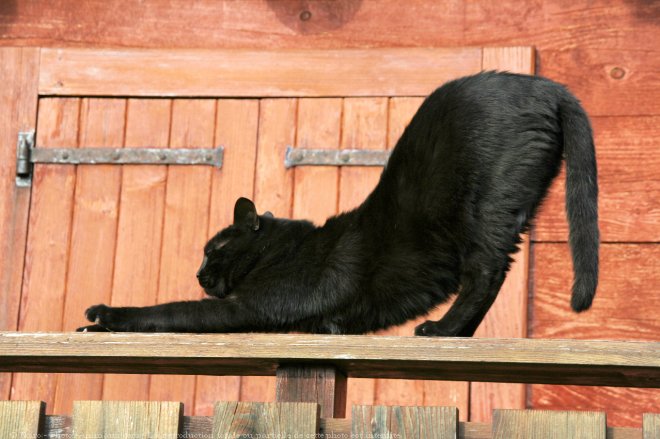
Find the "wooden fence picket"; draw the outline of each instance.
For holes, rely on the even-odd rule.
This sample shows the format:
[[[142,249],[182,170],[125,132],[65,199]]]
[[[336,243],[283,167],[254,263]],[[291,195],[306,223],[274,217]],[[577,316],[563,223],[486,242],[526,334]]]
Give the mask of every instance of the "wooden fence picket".
[[[0,401],[0,438],[17,438],[26,439],[42,437],[40,429],[45,410],[45,404],[40,401]]]
[[[604,412],[555,411],[539,410],[494,410],[493,415],[493,439],[524,439],[528,438],[543,439],[606,439],[606,416]]]

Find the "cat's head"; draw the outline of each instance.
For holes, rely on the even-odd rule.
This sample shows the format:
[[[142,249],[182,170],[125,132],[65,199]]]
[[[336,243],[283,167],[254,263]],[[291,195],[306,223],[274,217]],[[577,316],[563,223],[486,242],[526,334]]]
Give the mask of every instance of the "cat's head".
[[[235,202],[233,224],[217,233],[205,246],[203,261],[197,273],[198,281],[207,294],[221,298],[226,296],[251,271],[263,251],[265,239],[263,229],[264,218],[272,218],[272,214],[268,212],[261,216],[258,215],[254,203],[246,198],[240,198]]]

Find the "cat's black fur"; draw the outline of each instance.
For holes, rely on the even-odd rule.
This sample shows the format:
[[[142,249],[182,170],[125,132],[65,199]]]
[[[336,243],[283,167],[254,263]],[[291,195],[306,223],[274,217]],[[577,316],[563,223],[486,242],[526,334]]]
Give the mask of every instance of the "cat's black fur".
[[[450,81],[426,99],[398,142],[376,188],[358,208],[328,219],[320,228],[309,222],[258,216],[251,200],[239,199],[235,206],[234,223],[206,243],[204,261],[198,273],[199,283],[212,298],[140,308],[120,308],[97,305],[87,310],[86,318],[97,324],[81,329],[123,331],[228,332],[249,331],[295,331],[341,334],[362,333],[392,326],[425,314],[457,292],[457,299],[442,320],[421,324],[416,330],[417,335],[472,336],[498,294],[521,234],[527,228],[554,177],[558,174],[563,156],[567,160],[566,196],[574,274],[571,306],[578,312],[589,308],[596,290],[598,273],[597,176],[592,133],[588,119],[580,104],[563,86],[539,77],[489,72]]]

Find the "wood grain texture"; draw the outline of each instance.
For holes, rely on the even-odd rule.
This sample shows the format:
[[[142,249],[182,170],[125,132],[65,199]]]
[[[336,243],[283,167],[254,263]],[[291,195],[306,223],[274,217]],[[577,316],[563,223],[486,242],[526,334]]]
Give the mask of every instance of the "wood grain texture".
[[[280,438],[285,437],[316,437],[319,426],[319,409],[317,404],[300,402],[292,403],[262,403],[230,402],[220,402],[216,404],[212,437],[220,439],[229,438],[239,438],[251,436]]]
[[[555,412],[539,410],[496,410],[493,414],[493,439],[525,439],[531,437],[541,439],[561,439],[565,438],[584,439],[606,439],[606,418],[603,412]]]
[[[44,402],[36,401],[0,401],[0,437],[7,438],[17,438],[36,439],[42,437],[45,406]]]
[[[161,303],[202,298],[200,288],[194,275],[203,257],[203,249],[208,233],[208,214],[211,185],[211,167],[168,166],[167,173],[165,204],[165,210],[160,261],[157,302]],[[201,100],[188,99],[173,101],[169,148],[213,148],[216,117],[216,102],[212,100]],[[182,401],[188,410],[194,411],[194,400],[195,378],[188,376],[174,377],[152,376],[150,385],[149,399]]]
[[[179,431],[179,426],[182,419],[183,408],[180,402],[160,402],[152,401],[148,402],[132,401],[128,402],[118,401],[75,401],[73,408],[72,437],[78,439],[84,439],[92,437],[133,437],[176,438]]]
[[[540,53],[539,74],[566,83],[583,101],[591,115],[652,114],[658,107],[657,67],[659,30],[656,24],[660,11],[655,2],[635,1],[579,0],[569,3],[557,0],[521,5],[514,1],[493,3],[487,0],[448,3],[439,8],[435,3],[424,0],[411,0],[404,3],[393,0],[372,0],[353,5],[349,15],[343,10],[332,12],[335,6],[330,6],[325,13],[314,10],[310,20],[302,22],[299,15],[310,4],[297,1],[230,0],[198,2],[195,8],[187,8],[185,2],[173,1],[165,5],[137,4],[125,0],[112,6],[95,2],[82,6],[73,0],[44,1],[37,0],[24,6],[0,12],[0,21],[8,29],[0,35],[3,44],[26,45],[68,46],[180,48],[322,49],[392,47],[438,47],[535,45]],[[615,80],[610,73],[615,66],[626,72],[622,79]],[[194,33],[189,31],[190,22],[196,24]]]
[[[183,416],[180,436],[185,437],[212,437],[214,417],[210,416]],[[349,439],[351,435],[351,418],[342,419],[320,418],[319,423],[320,431],[317,437],[331,439]],[[48,439],[55,439],[71,435],[72,420],[70,416],[56,415],[45,416],[44,437]],[[471,422],[458,422],[457,439],[492,439],[492,428],[491,424]],[[643,439],[641,428],[607,427],[607,439]]]
[[[458,415],[456,407],[439,407],[365,406],[355,405],[352,410],[352,416],[351,437],[365,438],[380,437],[444,439],[456,438],[458,429]]]
[[[208,234],[209,238],[223,228],[231,224],[233,220],[233,206],[236,199],[242,196],[252,198],[254,193],[254,177],[257,148],[257,136],[259,109],[259,102],[255,100],[243,100],[221,99],[217,101],[217,110],[214,141],[214,145],[225,147],[222,169],[212,169],[211,193]],[[241,377],[214,377],[198,376],[196,385],[194,415],[212,415],[216,400],[238,400],[240,395]]]
[[[276,216],[287,218],[291,216],[293,193],[293,172],[284,168],[283,163],[286,146],[295,143],[297,105],[297,99],[264,99],[260,101],[257,148],[257,154],[254,185],[254,199],[258,212],[270,211]],[[275,390],[276,384],[274,378],[254,377],[242,377],[241,382],[241,400],[248,401],[271,402],[275,400]]]
[[[68,260],[66,287],[66,297],[63,314],[63,330],[73,330],[80,325],[80,319],[89,306],[96,303],[108,303],[111,297],[121,178],[121,167],[108,165],[77,166],[71,238]],[[126,102],[122,99],[83,99],[81,103],[79,137],[80,147],[90,148],[101,147],[119,147],[123,146]],[[101,399],[103,376],[94,374],[65,374],[58,376],[53,413],[70,412],[74,400]]]
[[[0,267],[0,330],[17,330],[25,256],[25,245],[27,233],[30,196],[30,188],[20,188],[15,185],[16,143],[19,132],[32,130],[36,127],[37,105],[38,51],[33,48],[0,48],[0,74],[4,85],[0,90],[0,137],[0,253],[4,256]],[[0,399],[8,399],[10,394],[11,374],[0,374]]]
[[[293,218],[300,219],[307,219],[318,225],[323,225],[327,218],[337,213],[339,171],[338,167],[320,166],[298,167],[294,170],[295,175],[294,179]],[[295,146],[300,148],[321,149],[338,149],[340,144],[342,116],[342,99],[300,99],[298,105],[296,141]]]
[[[155,304],[158,288],[165,196],[166,166],[153,166],[123,165],[122,174],[118,227],[116,241],[112,294],[110,302],[111,306],[146,306]],[[167,100],[151,100],[129,99],[127,103],[125,147],[168,147],[171,109],[171,102]],[[126,376],[106,375],[103,385],[103,398],[110,400],[144,400],[148,398],[150,377],[137,375]]]
[[[53,165],[49,166],[35,166],[34,170],[25,266],[18,329],[22,331],[61,331],[62,325],[70,242],[76,171],[72,166]],[[40,100],[36,143],[44,148],[65,146],[76,147],[78,143],[77,139],[80,103],[76,98],[64,99],[55,98]],[[55,396],[57,378],[54,374],[14,375],[11,398],[15,400],[40,398],[46,401],[48,410],[52,409]]]
[[[657,146],[660,135],[660,116],[638,116],[636,117],[592,117],[595,139],[598,168],[599,190],[599,210],[601,238],[605,242],[660,242],[660,206],[657,201],[660,197],[660,150]],[[554,182],[547,198],[542,206],[537,219],[533,239],[537,241],[566,241],[568,228],[565,216],[565,172],[563,171]]]
[[[347,381],[345,375],[336,368],[330,367],[306,365],[308,366],[282,366],[276,371],[277,380],[276,399],[280,402],[314,402],[319,404],[320,416],[324,418],[343,418],[346,414],[346,403]]]
[[[278,365],[315,362],[336,366],[350,377],[464,380],[530,383],[598,385],[660,388],[660,351],[658,342],[637,342],[523,339],[481,339],[374,336],[341,336],[270,334],[193,334],[87,333],[31,333],[1,332],[0,337],[0,371],[103,372],[232,375],[274,375]]]
[[[426,49],[422,48],[392,49],[294,50],[279,51],[235,50],[198,51],[166,50],[42,49],[39,92],[46,95],[103,95],[156,96],[298,97],[369,96],[426,96],[441,83],[450,79],[480,71],[481,48]]]
[[[530,335],[540,338],[574,338],[644,340],[660,341],[660,299],[652,292],[660,290],[660,247],[656,244],[606,244],[601,246],[599,286],[591,310],[577,315],[569,307],[570,289],[573,277],[569,250],[567,244],[538,243],[534,245],[533,292],[532,311],[534,318],[530,327]]]
[[[643,439],[660,439],[660,414],[646,413],[643,416]]]
[[[646,412],[656,412],[660,410],[660,389],[643,389],[611,387],[559,386],[541,385],[531,385],[529,389],[529,402],[535,408],[547,410],[562,410],[595,411],[606,412],[609,426],[640,428],[642,421],[642,414]],[[613,404],[613,401],[625,401],[625,404]]]

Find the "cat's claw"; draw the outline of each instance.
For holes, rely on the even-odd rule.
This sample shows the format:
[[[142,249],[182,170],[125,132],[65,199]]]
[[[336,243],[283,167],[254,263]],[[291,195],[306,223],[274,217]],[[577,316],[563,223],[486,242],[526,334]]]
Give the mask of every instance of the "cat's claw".
[[[77,328],[75,332],[110,332],[108,329],[103,327],[99,325],[88,325],[90,326],[85,326]]]

